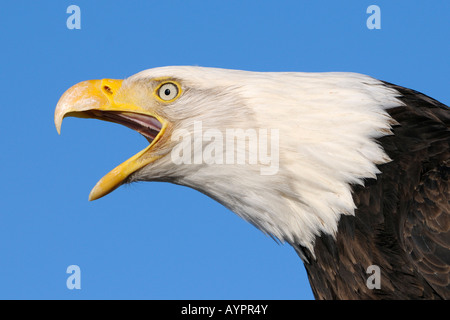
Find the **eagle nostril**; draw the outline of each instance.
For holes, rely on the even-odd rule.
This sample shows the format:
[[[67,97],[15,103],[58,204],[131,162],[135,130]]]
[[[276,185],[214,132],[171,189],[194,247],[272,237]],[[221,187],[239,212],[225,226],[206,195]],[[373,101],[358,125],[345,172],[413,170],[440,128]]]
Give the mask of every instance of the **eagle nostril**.
[[[112,89],[110,87],[106,85],[105,86],[104,84],[103,89],[107,94],[112,95],[113,93]]]

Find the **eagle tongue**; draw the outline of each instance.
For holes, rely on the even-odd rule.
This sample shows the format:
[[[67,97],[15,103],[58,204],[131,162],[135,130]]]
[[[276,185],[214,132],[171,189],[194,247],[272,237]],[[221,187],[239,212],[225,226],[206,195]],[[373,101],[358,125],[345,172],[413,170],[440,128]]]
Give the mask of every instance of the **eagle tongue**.
[[[155,118],[151,116],[136,113],[126,112],[122,112],[118,113],[114,112],[102,112],[101,118],[123,125],[142,134],[150,143],[153,141],[160,131],[163,125]]]

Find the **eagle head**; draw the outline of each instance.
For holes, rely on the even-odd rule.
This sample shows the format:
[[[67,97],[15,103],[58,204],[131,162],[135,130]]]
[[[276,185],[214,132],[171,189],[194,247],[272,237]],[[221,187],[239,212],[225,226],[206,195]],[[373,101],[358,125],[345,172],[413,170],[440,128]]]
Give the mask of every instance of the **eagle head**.
[[[104,196],[123,184],[135,181],[166,181],[194,188],[218,201],[267,234],[283,242],[298,244],[311,249],[316,236],[321,233],[335,234],[340,214],[354,214],[355,206],[352,197],[351,184],[363,184],[365,178],[375,178],[378,171],[377,166],[390,160],[376,141],[379,137],[389,134],[393,121],[385,110],[400,104],[394,91],[384,86],[382,82],[367,76],[353,73],[286,73],[256,72],[185,66],[156,68],[143,71],[124,80],[105,79],[84,81],[68,89],[59,100],[55,112],[55,124],[59,134],[63,118],[67,116],[98,119],[121,124],[138,132],[148,140],[148,146],[118,166],[101,179],[91,191],[89,199],[94,200]]]

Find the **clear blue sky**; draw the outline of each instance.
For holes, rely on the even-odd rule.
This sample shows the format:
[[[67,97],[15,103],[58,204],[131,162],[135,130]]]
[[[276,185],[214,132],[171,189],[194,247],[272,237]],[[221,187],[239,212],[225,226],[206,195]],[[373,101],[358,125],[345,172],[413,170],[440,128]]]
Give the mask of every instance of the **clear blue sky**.
[[[57,134],[53,122],[54,109],[61,94],[72,85],[83,80],[103,78],[124,78],[144,69],[168,65],[195,65],[263,71],[349,71],[362,73],[423,92],[446,104],[450,105],[450,1],[102,1],[20,1],[4,1],[0,7],[0,78],[2,119],[0,168],[2,173],[0,219],[0,299],[313,299],[302,262],[291,247],[277,243],[214,201],[194,190],[164,183],[142,183],[122,187],[106,197],[93,202],[87,201],[90,190],[103,175],[147,145],[146,140],[127,128],[105,122],[69,118],[64,121],[61,137]],[[73,3],[81,8],[81,30],[68,30],[66,8]],[[381,30],[369,30],[366,25],[368,5],[377,4],[381,10]],[[81,290],[69,290],[66,286],[68,265],[78,265],[81,269]]]

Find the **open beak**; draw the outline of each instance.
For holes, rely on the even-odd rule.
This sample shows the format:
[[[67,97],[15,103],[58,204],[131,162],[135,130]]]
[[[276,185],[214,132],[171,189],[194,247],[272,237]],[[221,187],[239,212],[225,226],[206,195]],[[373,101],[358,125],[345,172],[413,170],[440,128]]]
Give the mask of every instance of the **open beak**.
[[[167,126],[167,122],[157,115],[132,103],[123,103],[117,102],[116,95],[122,85],[122,80],[108,79],[94,80],[84,81],[77,84],[68,89],[61,97],[56,107],[54,119],[56,128],[59,134],[63,118],[68,117],[93,118],[121,124],[126,126],[142,134],[149,142],[149,146],[124,162],[118,166],[102,178],[95,186],[92,190],[89,196],[89,200],[95,200],[102,197],[111,192],[118,187],[134,172],[160,158],[160,155],[154,155],[150,152],[163,134]]]

